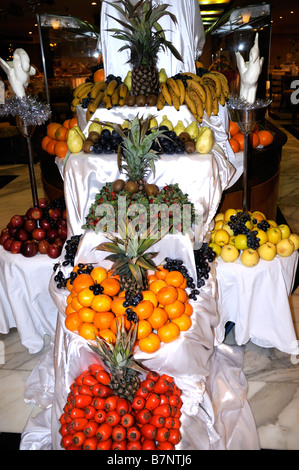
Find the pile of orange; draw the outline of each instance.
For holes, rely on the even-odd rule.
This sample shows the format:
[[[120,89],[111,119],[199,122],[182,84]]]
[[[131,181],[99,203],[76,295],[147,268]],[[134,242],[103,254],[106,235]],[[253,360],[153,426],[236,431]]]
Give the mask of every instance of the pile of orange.
[[[113,276],[104,268],[99,266],[93,268],[90,274],[78,274],[72,283],[68,281],[67,286],[69,293],[67,300],[65,324],[66,328],[78,334],[88,340],[94,340],[97,335],[114,345],[116,339],[116,330],[117,324],[124,323],[126,330],[130,329],[131,323],[127,318],[126,309],[123,305],[125,298],[125,292],[121,291],[121,287],[117,276]],[[137,329],[137,339],[140,350],[147,353],[152,353],[158,350],[161,344],[171,342],[178,338],[181,332],[189,329],[192,323],[191,318],[193,310],[186,292],[186,280],[179,271],[168,271],[160,266],[155,274],[148,276],[149,284],[148,290],[143,291],[143,300],[133,309],[138,318]],[[103,288],[102,294],[95,294],[89,287],[99,283]]]
[[[234,153],[238,153],[240,151],[244,150],[244,135],[241,131],[237,123],[230,120],[229,125],[229,133],[230,135],[229,142]],[[267,146],[271,144],[274,138],[272,133],[265,129],[260,130],[258,126],[256,126],[250,135],[251,144],[254,149],[259,145]]]
[[[42,149],[51,155],[57,156],[64,159],[68,151],[67,143],[66,143],[69,130],[73,127],[78,124],[77,118],[75,116],[74,118],[65,120],[62,124],[54,122],[49,123],[47,127],[47,131],[46,135],[42,140],[41,145]]]

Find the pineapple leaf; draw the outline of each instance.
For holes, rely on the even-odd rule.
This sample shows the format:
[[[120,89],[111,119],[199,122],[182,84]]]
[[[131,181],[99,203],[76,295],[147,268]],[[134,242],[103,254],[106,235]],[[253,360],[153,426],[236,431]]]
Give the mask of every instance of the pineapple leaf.
[[[123,249],[122,249],[117,245],[116,245],[113,243],[112,243],[107,242],[99,244],[96,248],[97,250],[102,251],[110,252],[114,253],[123,254]]]

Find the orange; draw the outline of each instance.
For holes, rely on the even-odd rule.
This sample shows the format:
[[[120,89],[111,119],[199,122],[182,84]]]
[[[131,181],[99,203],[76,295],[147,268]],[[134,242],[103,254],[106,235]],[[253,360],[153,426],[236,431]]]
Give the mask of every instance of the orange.
[[[116,334],[111,331],[111,329],[103,329],[105,330],[100,330],[98,334],[99,337],[103,338],[106,342],[111,344],[115,344],[116,340]]]
[[[67,298],[66,300],[67,304],[70,304],[72,300],[73,297],[71,293],[70,293]]]
[[[178,326],[174,323],[170,321],[164,325],[160,328],[158,329],[157,333],[159,338],[161,342],[168,343],[172,342],[173,341],[178,338],[180,334],[180,330]]]
[[[261,145],[266,146],[270,145],[273,141],[274,138],[272,133],[270,131],[264,130],[262,130],[258,132],[259,141]]]
[[[46,136],[42,139],[41,146],[44,151],[46,151],[47,144],[52,140],[49,136]]]
[[[155,307],[157,307],[158,303],[156,294],[153,292],[149,290],[145,290],[147,291],[142,291],[143,300],[150,300],[154,306]]]
[[[58,141],[55,145],[54,147],[54,151],[55,155],[61,158],[65,158],[66,155],[68,151],[69,150],[66,142],[62,141]]]
[[[88,288],[90,287],[85,287],[79,291],[77,295],[77,299],[80,304],[85,307],[90,307],[93,299],[94,297],[94,293]]]
[[[250,139],[252,147],[255,148],[260,144],[258,143],[260,143],[258,134],[256,132],[252,132],[250,135]]]
[[[68,129],[69,129],[69,127],[71,119],[66,119],[63,123],[62,125]]]
[[[182,287],[177,287],[178,298],[177,299],[184,303],[188,300],[188,295],[185,290],[186,289],[180,288]]]
[[[70,292],[71,297],[76,297],[77,295],[77,293],[73,288]]]
[[[155,276],[156,274],[157,279],[161,279],[164,280],[166,275],[169,271],[162,266],[158,266],[158,271],[157,269]]]
[[[147,279],[148,283],[149,284],[154,281],[157,280],[157,277],[153,274],[149,275],[148,275]]]
[[[172,320],[172,323],[174,323],[179,327],[180,331],[186,331],[191,327],[192,323],[190,316],[186,315],[188,314],[183,313],[181,316]]]
[[[94,74],[93,77],[94,83],[101,82],[99,81],[104,81],[105,79],[105,73],[103,68],[98,69]]]
[[[69,278],[66,284],[66,287],[68,291],[71,291],[73,287],[71,282],[71,278],[70,280]]]
[[[152,334],[152,327],[151,323],[147,320],[143,319],[144,320],[139,320],[137,330],[137,339],[143,339],[147,337],[151,332]]]
[[[80,323],[78,331],[79,335],[88,340],[94,340],[96,336],[97,334],[98,336],[98,330],[93,324],[89,323]]]
[[[86,287],[88,287],[94,285],[94,282],[92,278],[89,274],[82,273],[82,274],[77,275],[73,282],[73,287],[74,291],[78,293],[81,290]]]
[[[184,305],[184,313],[188,315],[189,316],[191,316],[193,313],[193,308],[190,303],[186,302]]]
[[[73,331],[78,331],[81,321],[79,317],[78,312],[73,312],[68,315],[65,320],[65,325],[68,330]]]
[[[148,353],[153,353],[157,351],[159,349],[160,345],[160,340],[157,334],[155,333],[151,333],[145,338],[141,339],[138,341],[138,345],[141,351]]]
[[[88,307],[82,307],[78,312],[79,317],[82,322],[92,323],[94,319],[95,311],[92,309]]]
[[[159,303],[163,305],[167,305],[173,303],[176,299],[177,301],[178,293],[174,286],[167,286],[161,288],[157,294],[157,299]]]
[[[77,298],[77,296],[73,297],[73,298],[71,302],[71,305],[76,312],[77,312],[83,307],[79,302]]]
[[[244,151],[244,137],[243,133],[240,132],[234,135],[234,139],[238,141],[239,143],[241,152],[243,149]]]
[[[128,320],[126,315],[122,315],[115,317],[110,323],[109,327],[112,332],[116,334],[117,330],[117,325],[121,326],[123,322],[123,324],[124,326],[127,331],[129,330],[131,326],[131,322]]]
[[[52,139],[56,139],[55,134],[58,128],[62,126],[60,123],[52,122],[47,125],[47,136],[51,138]]]
[[[99,284],[100,283],[105,279],[107,278],[107,271],[105,268],[101,267],[94,267],[90,273],[91,277],[93,278],[94,282]]]
[[[120,297],[124,298],[125,296],[126,291],[122,290],[124,291],[122,291],[118,293],[118,297]]]
[[[73,127],[78,125],[78,121],[77,117],[75,117],[71,119],[69,123],[69,127],[70,129],[73,128]]]
[[[231,136],[231,137],[240,132],[240,129],[237,123],[232,121],[230,121],[229,124],[229,132]]]
[[[72,303],[69,303],[66,308],[65,310],[65,314],[68,315],[71,313],[76,312],[76,311],[71,304]]]
[[[55,138],[59,141],[66,141],[69,130],[68,128],[61,125],[62,126],[58,128],[55,133]]]
[[[234,153],[238,153],[240,150],[240,146],[239,141],[233,138],[228,140],[230,141],[229,142]]]
[[[168,273],[167,273],[165,277],[165,281],[167,285],[170,285],[176,287],[181,287],[179,286],[183,284],[184,278],[182,274],[178,271],[172,271]]]
[[[166,282],[165,281],[161,279],[162,280],[158,280],[154,281],[149,285],[149,289],[153,292],[157,294],[158,291],[163,287],[167,286]]]
[[[103,294],[106,294],[112,297],[118,294],[120,290],[120,283],[117,279],[113,278],[105,278],[101,283],[102,288],[103,286]]]
[[[91,305],[92,310],[93,309],[97,312],[105,312],[109,311],[111,307],[112,301],[111,297],[105,294],[101,294],[99,295],[95,295]]]
[[[185,289],[186,289],[187,285],[187,280],[185,277],[184,280],[181,286],[180,287],[180,288]]]
[[[184,305],[180,300],[176,300],[172,303],[167,305],[165,305],[165,310],[167,313],[170,320],[177,318],[184,313]]]
[[[105,312],[95,312],[94,316],[93,323],[99,330],[107,329],[109,328],[112,321],[113,320],[115,319],[115,316],[113,312],[109,311]]]
[[[136,313],[139,320],[146,319],[151,316],[152,312],[153,314],[154,306],[150,300],[142,300],[137,306],[133,308],[134,312]]]
[[[55,139],[51,139],[48,143],[46,147],[46,151],[51,155],[55,155],[55,146],[58,141]]]
[[[112,302],[110,307],[112,312],[116,315],[125,315],[126,313],[126,308],[128,307],[123,307],[123,302],[124,304],[125,298],[123,297],[115,297]]]
[[[160,307],[156,307],[150,317],[148,317],[148,321],[149,321],[152,327],[152,328],[156,330],[164,325],[168,319],[168,315],[166,311],[166,310]]]

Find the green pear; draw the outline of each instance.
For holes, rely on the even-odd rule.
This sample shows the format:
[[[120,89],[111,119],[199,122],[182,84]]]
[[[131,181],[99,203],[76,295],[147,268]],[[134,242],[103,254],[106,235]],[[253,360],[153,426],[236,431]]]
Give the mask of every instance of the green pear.
[[[161,68],[160,72],[159,73],[159,82],[162,83],[166,82],[167,78],[168,78],[166,72],[164,68]]]
[[[74,125],[73,130],[74,128],[81,137],[84,143],[86,139],[85,136],[78,125],[76,126],[75,127]]]
[[[88,129],[88,133],[95,131],[101,134],[102,128],[102,124],[101,126],[100,122],[98,118],[95,118],[90,125]]]
[[[198,126],[195,120],[186,128],[185,132],[186,132],[190,135],[191,139],[195,140],[197,138],[199,130]]]
[[[84,135],[83,134],[84,139],[82,138],[81,133],[78,132],[76,128],[79,126],[75,126],[69,130],[67,138],[67,146],[71,153],[77,153],[82,150],[85,139]]]
[[[214,141],[213,137],[213,133],[211,129],[208,127],[203,127],[199,129],[198,136],[196,142],[196,149],[198,153],[203,154],[208,154],[211,150],[213,146]]]
[[[174,128],[175,129],[173,129],[177,136],[181,135],[180,134],[180,133],[185,132],[185,127],[182,121],[180,119],[177,124]]]
[[[151,129],[157,127],[158,127],[158,123],[156,118],[152,117],[151,117],[149,125],[150,130]]]
[[[124,83],[128,88],[129,92],[131,92],[132,88],[132,71],[128,71],[128,72],[125,78]]]

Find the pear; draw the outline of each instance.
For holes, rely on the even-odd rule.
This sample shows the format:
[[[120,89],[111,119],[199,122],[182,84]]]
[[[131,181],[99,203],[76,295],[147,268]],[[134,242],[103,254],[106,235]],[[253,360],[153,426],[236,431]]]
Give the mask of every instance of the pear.
[[[162,120],[160,124],[160,126],[164,126],[168,127],[168,129],[172,131],[173,130],[173,126],[172,122],[168,119],[166,115],[164,115]]]
[[[197,121],[193,121],[186,129],[185,131],[190,135],[191,139],[195,140],[197,138],[199,130],[198,126],[196,122]]]
[[[157,127],[158,127],[158,123],[156,118],[152,117],[151,117],[149,125],[150,130],[151,129]]]
[[[98,122],[100,122],[98,118],[95,118],[91,124],[90,125],[88,129],[88,133],[92,132],[93,131],[98,132],[96,133],[101,134],[102,129],[102,125]]]
[[[123,121],[122,125],[121,125],[123,129],[130,129],[131,127],[131,122],[128,120],[124,120],[126,121]]]
[[[206,154],[210,152],[213,146],[213,135],[212,130],[208,127],[203,127],[199,129],[198,136],[196,142],[196,149],[198,153],[202,154]]]
[[[128,72],[125,78],[124,83],[128,88],[129,92],[131,92],[132,88],[132,71],[128,71]]]
[[[78,125],[76,126],[75,127],[74,125],[73,130],[74,128],[81,137],[84,143],[85,139],[86,140],[85,136]]]
[[[174,128],[175,129],[173,129],[177,136],[178,136],[183,132],[185,131],[185,127],[182,121],[180,119],[177,124]]]
[[[166,82],[167,78],[168,78],[166,72],[164,68],[161,68],[159,74],[158,73],[159,77],[159,82],[162,83]]]
[[[78,129],[75,128],[79,126],[75,126],[69,130],[67,138],[67,146],[70,152],[74,153],[78,153],[79,152],[83,149],[83,145],[85,141],[85,138],[83,134],[84,140],[81,135],[77,130]]]

